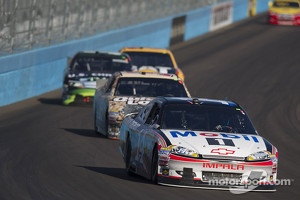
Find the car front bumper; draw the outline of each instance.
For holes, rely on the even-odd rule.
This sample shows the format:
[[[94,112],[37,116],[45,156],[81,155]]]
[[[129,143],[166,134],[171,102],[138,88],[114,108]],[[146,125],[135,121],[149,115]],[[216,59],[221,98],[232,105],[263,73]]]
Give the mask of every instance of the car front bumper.
[[[279,16],[281,15],[269,15],[268,18],[268,23],[274,25],[280,25],[295,26],[299,26],[300,24],[300,16],[291,16],[287,18],[281,17]]]
[[[73,89],[66,92],[63,92],[62,99],[62,101],[63,105],[67,105],[75,103],[85,104],[89,104],[93,102],[94,97],[95,93],[95,89],[87,88],[82,88],[78,89]]]
[[[231,161],[222,161],[188,158],[180,156],[172,155],[167,163],[162,161],[158,168],[158,184],[182,187],[196,188],[219,189],[233,190],[256,191],[276,191],[275,186],[277,171],[277,162],[273,162],[272,160],[257,162]]]

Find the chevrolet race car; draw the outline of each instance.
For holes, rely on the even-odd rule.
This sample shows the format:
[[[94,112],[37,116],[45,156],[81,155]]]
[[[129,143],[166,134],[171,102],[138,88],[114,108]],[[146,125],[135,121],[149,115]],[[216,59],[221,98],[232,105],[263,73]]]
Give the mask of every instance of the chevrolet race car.
[[[130,114],[124,119],[120,130],[119,149],[124,160],[128,175],[137,174],[151,180],[155,183],[172,186],[197,188],[224,189],[234,191],[275,191],[275,185],[277,174],[278,152],[275,146],[258,134],[244,109],[236,103],[229,101],[195,98],[157,97],[138,112]]]
[[[135,70],[146,72],[150,72],[169,73],[178,75],[184,82],[184,75],[182,71],[178,66],[174,56],[172,52],[168,49],[160,48],[138,47],[125,47],[120,50],[120,52],[128,54],[131,57]]]
[[[280,25],[300,25],[300,0],[276,0],[269,2],[268,18],[268,22],[269,24]]]
[[[101,80],[103,85],[107,79],[112,76],[112,74],[118,71],[132,71],[132,65],[128,55],[117,52],[116,53],[112,52],[84,51],[86,52],[79,52],[72,58],[64,78],[63,90],[62,99],[62,103],[65,105],[76,103],[84,103],[84,104],[92,102],[95,93],[96,87],[96,80]]]
[[[120,72],[114,74],[106,83],[103,87],[97,88],[94,100],[94,124],[95,132],[103,135],[111,139],[119,139],[119,130],[124,116],[129,113],[136,112],[150,102],[155,96],[168,96],[189,97],[190,95],[182,80],[176,74],[164,74],[141,72]]]

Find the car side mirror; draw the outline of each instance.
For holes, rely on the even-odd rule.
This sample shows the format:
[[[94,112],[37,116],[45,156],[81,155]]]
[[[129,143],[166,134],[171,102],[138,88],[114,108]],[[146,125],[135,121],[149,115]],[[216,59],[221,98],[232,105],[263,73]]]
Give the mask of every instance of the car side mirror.
[[[155,129],[159,129],[160,127],[160,125],[155,123],[156,124],[150,125]]]

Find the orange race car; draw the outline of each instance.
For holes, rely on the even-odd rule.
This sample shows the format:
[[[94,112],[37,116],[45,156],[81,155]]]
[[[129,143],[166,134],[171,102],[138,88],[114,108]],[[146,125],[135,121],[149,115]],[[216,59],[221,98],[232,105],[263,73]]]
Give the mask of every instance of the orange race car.
[[[127,47],[121,49],[120,52],[128,54],[131,58],[133,64],[137,71],[146,72],[150,72],[169,73],[176,74],[182,80],[184,80],[184,75],[182,71],[178,66],[176,62],[175,58],[172,52],[168,49],[160,48],[138,47]]]
[[[300,0],[275,0],[269,2],[268,17],[268,22],[269,24],[280,25],[300,25]]]

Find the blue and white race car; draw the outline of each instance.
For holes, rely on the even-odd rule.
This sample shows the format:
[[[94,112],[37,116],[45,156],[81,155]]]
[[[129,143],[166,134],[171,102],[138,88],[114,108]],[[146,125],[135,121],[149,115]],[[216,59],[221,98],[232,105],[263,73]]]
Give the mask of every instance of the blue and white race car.
[[[278,155],[277,148],[264,138],[258,134],[251,121],[243,108],[234,102],[209,99],[193,98],[157,97],[137,113],[128,114],[123,121],[120,131],[119,149],[124,160],[128,174],[138,174],[160,184],[173,186],[197,188],[224,189],[243,191],[275,191],[275,184],[277,175]]]

